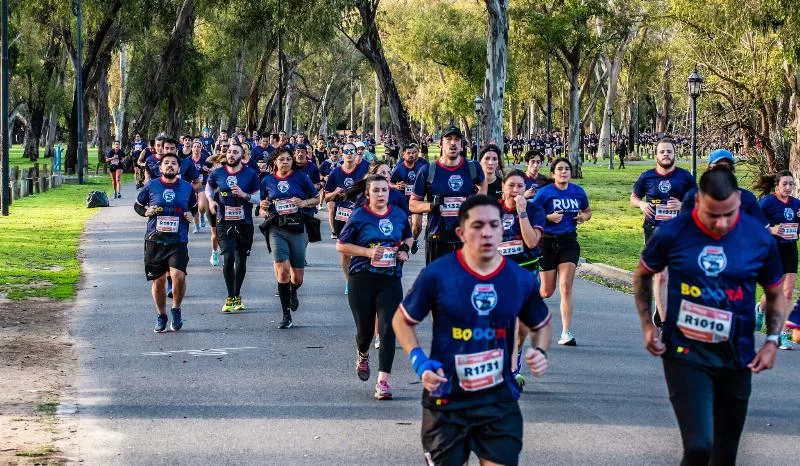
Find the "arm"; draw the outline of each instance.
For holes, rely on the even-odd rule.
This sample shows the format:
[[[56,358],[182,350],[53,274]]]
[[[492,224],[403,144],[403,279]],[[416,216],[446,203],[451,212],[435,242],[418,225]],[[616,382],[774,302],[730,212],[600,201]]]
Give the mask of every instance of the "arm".
[[[424,388],[430,392],[434,392],[443,383],[447,382],[439,362],[427,358],[421,349],[415,331],[414,327],[407,322],[402,307],[395,312],[392,323],[396,338],[405,352],[409,355],[412,366],[421,378]]]
[[[336,247],[337,252],[350,256],[359,256],[368,258],[372,259],[376,255],[376,251],[381,248],[370,248],[364,247],[349,243],[337,242]]]
[[[651,305],[653,297],[653,293],[652,276],[654,272],[648,269],[640,262],[634,272],[633,280],[635,304],[640,320],[644,336],[645,348],[652,354],[656,356],[663,354],[666,349],[659,337],[658,330],[652,322],[651,318],[653,310]]]
[[[419,214],[428,213],[432,211],[432,202],[426,202],[421,199],[417,199],[413,195],[409,200],[409,210],[415,214]]]
[[[592,215],[591,207],[587,207],[587,208],[581,211],[576,218],[579,224],[587,221],[591,219]]]
[[[530,328],[531,346],[526,352],[525,359],[533,375],[537,377],[542,376],[546,370],[548,366],[547,356],[546,352],[549,348],[552,335],[552,328],[548,321],[548,324],[538,329]]]
[[[630,200],[631,206],[640,209],[646,218],[653,218],[654,214],[653,206],[649,203],[643,200],[637,195],[635,193],[631,193]]]
[[[775,285],[768,287],[764,287],[764,294],[766,298],[766,305],[764,309],[767,332],[768,335],[778,335],[783,328],[785,320],[783,308],[786,301],[782,294],[782,281]],[[758,352],[753,360],[748,366],[754,373],[758,373],[764,370],[770,369],[774,367],[777,350],[777,344],[768,340]]]

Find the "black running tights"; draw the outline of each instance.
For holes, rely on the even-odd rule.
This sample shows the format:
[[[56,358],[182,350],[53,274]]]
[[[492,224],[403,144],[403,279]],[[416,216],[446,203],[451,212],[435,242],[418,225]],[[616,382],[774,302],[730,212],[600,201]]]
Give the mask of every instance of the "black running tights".
[[[228,296],[233,297],[240,296],[241,289],[246,273],[247,254],[243,251],[238,250],[238,248],[228,248],[223,254],[223,275],[225,280]]]
[[[395,350],[395,336],[392,326],[392,318],[403,297],[403,291],[400,277],[385,277],[375,274],[355,274],[348,277],[348,286],[349,290],[348,299],[356,325],[356,341],[359,353],[367,353],[373,340],[376,316],[378,320],[378,331],[380,339],[379,360],[379,371],[389,373],[391,372]]]
[[[746,417],[749,397],[751,392],[751,373],[750,369],[738,370],[703,367],[688,364],[675,359],[663,359],[663,365],[670,398],[680,428],[684,450],[681,466],[710,465],[719,466],[735,465],[739,441]]]

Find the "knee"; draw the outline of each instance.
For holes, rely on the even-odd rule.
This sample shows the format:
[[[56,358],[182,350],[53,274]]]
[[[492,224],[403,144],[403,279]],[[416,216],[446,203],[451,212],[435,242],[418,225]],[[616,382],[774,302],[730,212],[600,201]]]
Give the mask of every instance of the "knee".
[[[548,298],[552,296],[554,294],[555,288],[554,286],[550,286],[543,284],[541,288],[540,289],[540,296],[543,298]]]
[[[563,282],[559,284],[559,286],[560,292],[562,296],[572,296],[573,290],[573,283],[569,282]]]

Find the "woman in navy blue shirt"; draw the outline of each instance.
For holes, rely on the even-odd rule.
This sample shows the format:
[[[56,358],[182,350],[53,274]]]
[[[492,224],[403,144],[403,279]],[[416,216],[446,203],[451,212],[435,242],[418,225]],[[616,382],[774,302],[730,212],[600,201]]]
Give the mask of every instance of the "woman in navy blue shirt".
[[[403,264],[409,257],[410,246],[413,240],[407,212],[389,204],[390,188],[388,178],[378,175],[372,175],[367,178],[366,193],[368,204],[355,210],[340,233],[336,247],[337,251],[350,257],[348,280],[349,293],[348,298],[357,329],[356,341],[357,345],[356,373],[363,382],[370,378],[369,353],[377,315],[380,338],[378,383],[375,388],[374,397],[379,400],[391,399],[392,395],[388,380],[391,371],[395,350],[395,337],[392,327],[392,318],[403,297],[401,278]]]
[[[573,286],[576,268],[580,255],[580,247],[577,240],[577,225],[589,220],[592,215],[587,196],[582,187],[571,183],[572,165],[567,158],[557,158],[551,163],[550,170],[555,182],[539,189],[532,201],[544,209],[546,217],[543,236],[540,242],[542,253],[541,265],[542,273],[541,295],[546,298],[551,296],[555,292],[557,275],[559,280],[561,296],[560,308],[562,317],[562,332],[558,344],[575,347],[576,341],[570,329],[573,310]]]

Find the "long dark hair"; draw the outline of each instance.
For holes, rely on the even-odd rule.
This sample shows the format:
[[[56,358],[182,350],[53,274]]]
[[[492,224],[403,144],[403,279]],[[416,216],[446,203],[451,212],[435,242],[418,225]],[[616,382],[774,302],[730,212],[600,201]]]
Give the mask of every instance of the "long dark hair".
[[[278,171],[277,163],[277,159],[280,155],[285,154],[291,155],[292,163],[291,170],[299,170],[300,168],[295,159],[293,151],[287,146],[283,146],[279,148],[270,156],[268,163],[271,167],[274,174]]]
[[[778,184],[781,178],[786,177],[793,177],[792,173],[786,169],[773,174],[762,175],[755,184],[755,189],[761,192],[763,197],[772,193]]]

